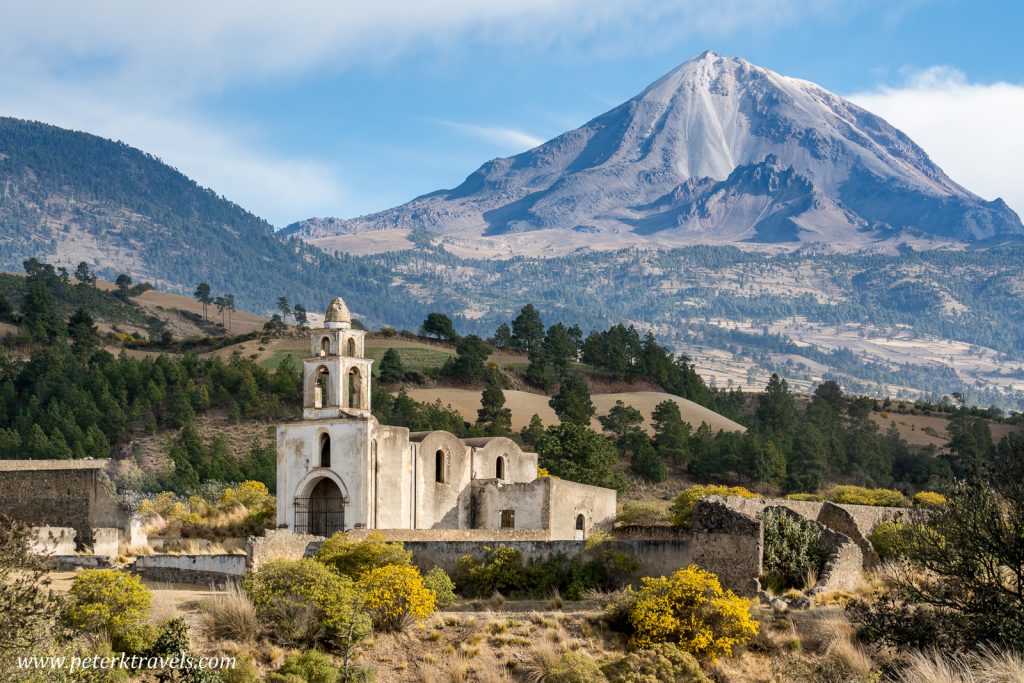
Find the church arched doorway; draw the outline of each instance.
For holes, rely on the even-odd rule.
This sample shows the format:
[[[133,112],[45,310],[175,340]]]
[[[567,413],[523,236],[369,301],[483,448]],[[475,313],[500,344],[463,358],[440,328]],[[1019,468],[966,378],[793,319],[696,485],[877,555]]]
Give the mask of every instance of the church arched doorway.
[[[337,532],[345,530],[345,506],[347,501],[338,485],[331,479],[325,477],[318,480],[309,493],[308,497],[295,498],[295,532],[327,537]]]

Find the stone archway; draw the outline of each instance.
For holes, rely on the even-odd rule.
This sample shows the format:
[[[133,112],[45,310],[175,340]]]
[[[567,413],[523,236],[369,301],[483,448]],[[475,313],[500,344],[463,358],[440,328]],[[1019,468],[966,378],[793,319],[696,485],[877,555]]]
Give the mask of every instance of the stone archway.
[[[319,409],[325,407],[329,401],[329,369],[325,366],[321,366],[317,369],[314,384],[314,396],[313,407]]]
[[[295,498],[295,532],[328,537],[337,532],[345,530],[345,510],[347,500],[338,484],[332,478],[322,477],[313,482],[306,495]]]

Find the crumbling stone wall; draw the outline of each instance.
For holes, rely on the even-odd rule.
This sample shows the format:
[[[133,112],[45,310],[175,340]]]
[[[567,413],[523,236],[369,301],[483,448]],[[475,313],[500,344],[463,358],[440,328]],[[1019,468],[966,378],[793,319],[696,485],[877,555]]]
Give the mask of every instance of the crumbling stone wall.
[[[0,460],[0,509],[9,516],[34,527],[69,527],[75,530],[79,547],[91,547],[94,542],[93,529],[104,528],[126,529],[129,514],[117,504],[114,485],[103,471],[107,460]]]
[[[247,556],[238,554],[218,554],[214,555],[157,555],[143,556],[136,559],[133,570],[145,579],[153,581],[207,585],[214,584],[218,585],[242,579],[246,571]]]
[[[695,503],[691,517],[692,537],[692,559],[695,564],[716,574],[723,586],[745,595],[754,595],[759,589],[758,578],[761,574],[763,558],[763,525],[759,519],[745,511],[736,509],[731,504],[734,499],[720,496],[711,496],[700,500]]]

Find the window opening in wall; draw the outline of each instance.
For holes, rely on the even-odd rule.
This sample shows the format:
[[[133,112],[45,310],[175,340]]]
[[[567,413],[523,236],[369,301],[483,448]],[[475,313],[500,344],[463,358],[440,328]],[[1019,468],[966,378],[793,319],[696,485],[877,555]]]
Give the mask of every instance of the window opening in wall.
[[[501,510],[501,529],[515,529],[515,510]]]
[[[443,450],[437,450],[435,454],[435,481],[438,483],[446,483],[447,479],[446,464],[445,454]]]
[[[320,441],[320,467],[330,467],[331,465],[330,438],[328,434],[322,434]]]

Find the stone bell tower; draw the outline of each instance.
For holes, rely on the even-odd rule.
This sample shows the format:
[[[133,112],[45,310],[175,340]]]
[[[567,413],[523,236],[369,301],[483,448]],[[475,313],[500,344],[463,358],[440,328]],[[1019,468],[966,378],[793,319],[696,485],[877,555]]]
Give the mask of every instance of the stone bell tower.
[[[326,311],[324,327],[311,330],[311,355],[303,360],[304,420],[310,420],[341,417],[345,415],[369,417],[371,408],[371,396],[370,385],[372,360],[364,357],[365,332],[352,328],[350,311],[341,297],[335,297]]]

